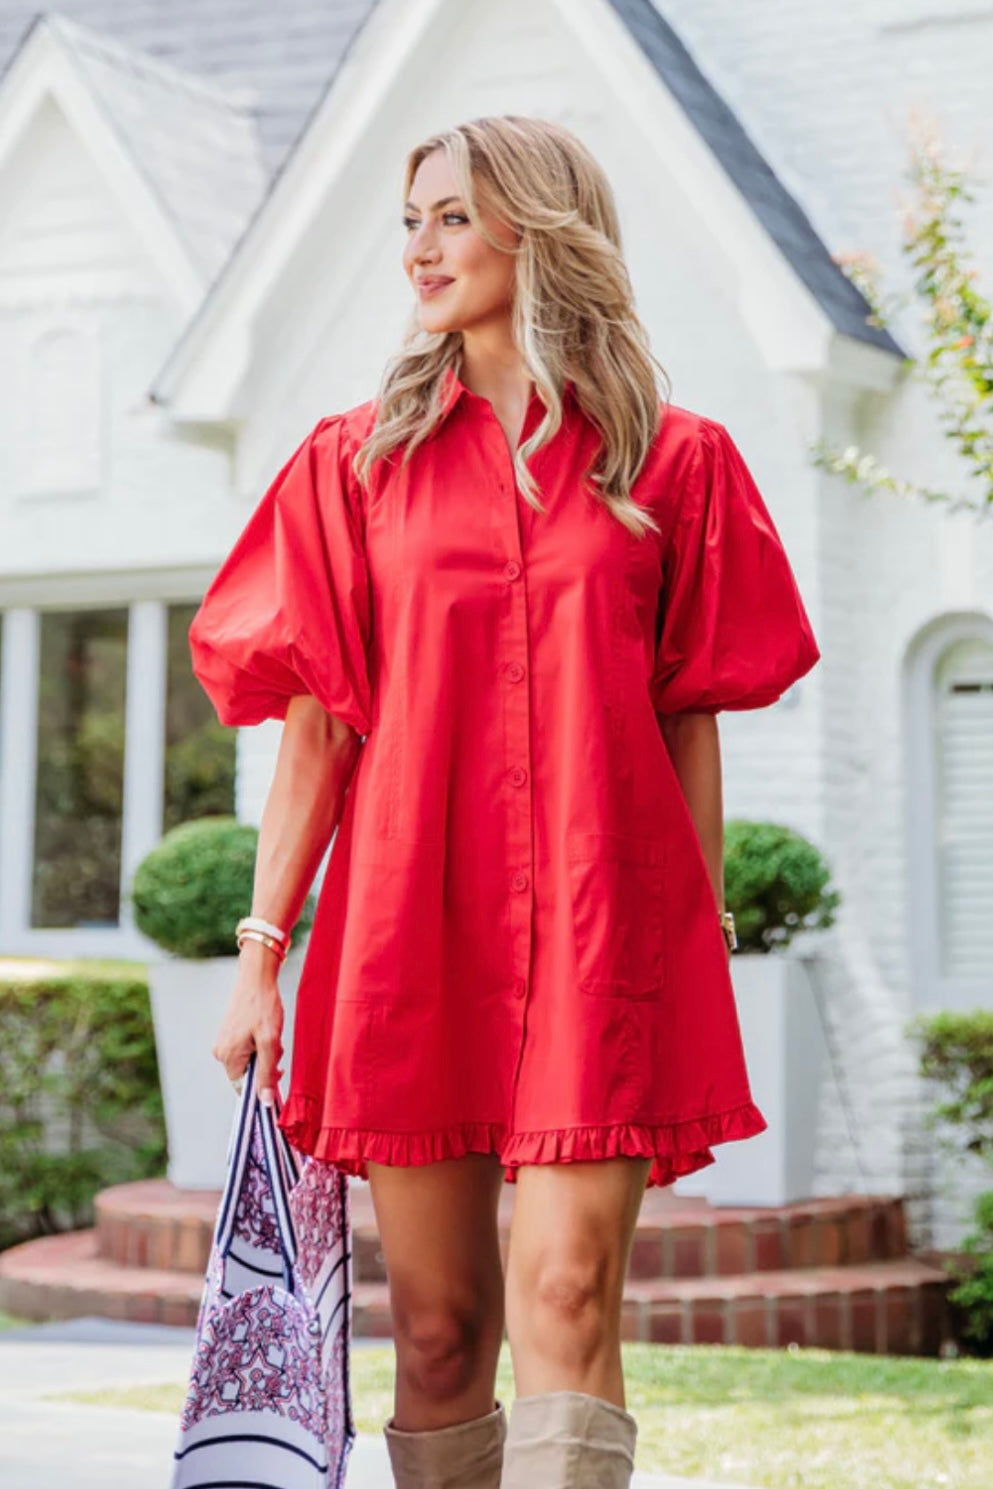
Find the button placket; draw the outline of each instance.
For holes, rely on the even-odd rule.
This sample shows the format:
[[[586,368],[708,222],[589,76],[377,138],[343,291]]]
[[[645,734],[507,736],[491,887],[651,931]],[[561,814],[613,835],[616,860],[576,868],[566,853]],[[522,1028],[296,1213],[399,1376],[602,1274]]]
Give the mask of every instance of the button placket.
[[[503,666],[506,761],[505,778],[508,787],[505,798],[511,967],[510,992],[522,1011],[515,1085],[523,1049],[526,1000],[529,988],[533,925],[533,811],[530,749],[531,735],[529,687],[517,685],[526,679],[530,657],[527,594],[518,494],[511,456],[501,429],[496,431],[494,442],[503,475],[495,495],[504,517],[498,525],[511,552],[503,561],[502,576],[508,590],[506,644],[511,659]]]

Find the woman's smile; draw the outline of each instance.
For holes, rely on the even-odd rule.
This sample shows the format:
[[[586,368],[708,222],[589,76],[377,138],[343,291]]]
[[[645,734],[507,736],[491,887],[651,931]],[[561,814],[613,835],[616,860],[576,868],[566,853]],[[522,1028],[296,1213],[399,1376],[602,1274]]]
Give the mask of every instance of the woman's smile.
[[[418,294],[421,299],[429,298],[442,291],[455,281],[451,278],[431,277],[425,277],[417,281],[417,288]]]

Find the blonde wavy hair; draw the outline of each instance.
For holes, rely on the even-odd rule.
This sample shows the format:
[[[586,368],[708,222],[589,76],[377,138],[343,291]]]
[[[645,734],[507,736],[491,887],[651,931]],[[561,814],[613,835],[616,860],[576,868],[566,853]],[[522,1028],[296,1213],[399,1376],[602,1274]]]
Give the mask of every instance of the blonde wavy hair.
[[[637,537],[658,526],[647,512],[629,494],[660,425],[660,401],[669,402],[670,378],[650,350],[647,332],[635,312],[613,193],[604,172],[583,143],[568,129],[541,118],[506,115],[477,118],[425,139],[408,154],[404,178],[405,200],[421,161],[438,148],[446,152],[472,225],[488,244],[516,257],[512,334],[546,411],[541,422],[513,455],[519,489],[535,510],[544,511],[527,459],[561,427],[563,386],[571,379],[578,402],[602,436],[598,458],[585,474],[599,500]],[[403,445],[402,463],[431,432],[441,415],[441,383],[449,366],[458,374],[461,363],[462,332],[425,332],[414,312],[399,351],[387,362],[377,396],[376,422],[353,461],[357,478],[368,486],[372,462]],[[508,248],[489,233],[480,218],[480,207],[517,229],[516,246]],[[660,372],[666,394],[660,395],[654,369]]]

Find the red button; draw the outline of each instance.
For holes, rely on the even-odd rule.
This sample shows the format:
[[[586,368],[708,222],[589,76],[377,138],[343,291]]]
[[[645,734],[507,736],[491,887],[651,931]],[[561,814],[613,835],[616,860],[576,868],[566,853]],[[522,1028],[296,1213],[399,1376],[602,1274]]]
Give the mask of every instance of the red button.
[[[527,778],[527,771],[522,767],[518,766],[511,769],[509,776],[510,781],[516,786],[520,786],[524,784]]]
[[[528,886],[529,882],[529,878],[527,874],[522,872],[518,872],[512,878],[511,883],[514,890],[519,891],[525,890]]]
[[[516,560],[509,560],[505,567],[505,573],[507,578],[512,580],[518,578],[521,572],[521,566]]]
[[[524,675],[524,669],[523,665],[517,662],[512,662],[507,666],[506,673],[509,679],[516,682],[521,680]]]
[[[521,998],[525,996],[526,990],[526,981],[522,978],[517,978],[514,983],[514,990],[515,996]]]

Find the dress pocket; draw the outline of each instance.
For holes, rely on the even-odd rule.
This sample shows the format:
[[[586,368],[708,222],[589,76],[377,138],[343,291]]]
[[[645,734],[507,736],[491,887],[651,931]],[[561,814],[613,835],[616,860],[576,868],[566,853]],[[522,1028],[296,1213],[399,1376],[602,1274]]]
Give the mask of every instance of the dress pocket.
[[[590,995],[638,999],[654,997],[664,985],[666,952],[663,925],[663,904],[666,846],[662,839],[616,834],[568,834],[566,848],[576,968],[580,989]]]
[[[393,840],[371,842],[367,839],[354,851],[349,874],[348,900],[336,997],[341,1001],[389,1004],[437,998],[442,970],[442,942],[444,926],[443,883],[443,856],[429,845]]]

